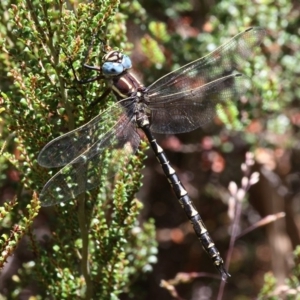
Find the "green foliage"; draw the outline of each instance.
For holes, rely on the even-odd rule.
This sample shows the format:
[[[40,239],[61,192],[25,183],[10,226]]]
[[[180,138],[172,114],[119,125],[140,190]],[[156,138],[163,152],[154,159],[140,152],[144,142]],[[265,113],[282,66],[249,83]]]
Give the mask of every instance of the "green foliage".
[[[120,293],[127,291],[138,275],[150,271],[156,254],[156,244],[154,240],[154,227],[152,221],[141,226],[137,220],[142,206],[135,195],[141,186],[141,170],[143,166],[145,144],[141,145],[140,152],[130,160],[122,161],[122,156],[116,152],[112,163],[126,166],[113,178],[108,178],[111,163],[102,168],[101,187],[69,203],[56,206],[49,213],[53,216],[49,219],[52,230],[42,239],[35,236],[32,226],[40,208],[39,203],[34,191],[40,191],[45,183],[57,170],[46,170],[38,165],[36,159],[41,148],[52,139],[83,124],[103,110],[114,100],[110,97],[91,109],[91,104],[106,88],[106,82],[97,82],[84,86],[78,85],[74,80],[74,75],[70,67],[71,61],[80,79],[94,76],[80,66],[87,56],[89,64],[100,65],[103,53],[103,45],[108,39],[111,46],[117,45],[121,48],[128,48],[125,36],[125,15],[118,11],[119,1],[95,1],[87,3],[68,2],[56,0],[50,1],[20,1],[16,3],[1,2],[0,11],[3,18],[0,61],[1,67],[1,95],[2,113],[6,128],[2,133],[4,138],[8,140],[1,157],[10,171],[11,165],[22,174],[22,187],[16,197],[17,201],[6,203],[1,209],[1,224],[11,230],[11,234],[4,233],[0,244],[2,253],[1,262],[2,267],[25,234],[29,237],[28,244],[35,256],[35,265],[28,268],[24,265],[18,272],[19,279],[11,282],[10,296],[18,297],[18,293],[27,282],[37,282],[39,287],[38,294],[43,300],[49,297],[57,299],[116,299]],[[22,211],[22,219],[16,212]],[[27,205],[32,193],[33,200]],[[13,133],[14,139],[7,139]],[[94,39],[93,47],[88,49]]]
[[[278,286],[277,281],[273,274],[266,273],[264,277],[264,284],[258,297],[258,299],[262,300],[266,299],[271,300],[278,300],[282,299],[295,300],[300,300],[300,274],[299,270],[300,252],[300,245],[294,250],[294,266],[292,270],[291,274],[284,284]]]
[[[3,233],[1,237],[0,244],[1,253],[2,253],[0,260],[0,268],[2,269],[6,262],[8,258],[12,255],[14,251],[25,234],[31,235],[31,228],[32,224],[40,209],[40,205],[37,196],[33,195],[34,197],[31,201],[26,207],[26,211],[28,215],[24,215],[19,221],[19,225],[12,225],[13,211],[18,203],[14,200],[10,201],[4,204],[0,209],[1,211],[0,216],[1,220],[1,224],[3,227],[10,228],[10,235]]]
[[[119,5],[116,1],[47,1],[6,1],[0,2],[1,23],[0,28],[0,80],[1,97],[0,182],[2,187],[8,185],[16,192],[16,199],[1,207],[1,234],[2,264],[11,255],[21,238],[26,234],[35,257],[35,264],[24,264],[10,286],[11,298],[16,298],[27,282],[39,280],[39,298],[45,299],[50,295],[59,299],[70,298],[85,298],[116,299],[121,292],[127,292],[131,298],[137,297],[131,284],[150,269],[155,260],[156,252],[152,222],[140,225],[136,219],[142,205],[134,196],[140,185],[140,170],[143,164],[143,155],[139,154],[115,177],[107,178],[109,166],[102,171],[101,186],[85,195],[87,205],[83,206],[83,196],[73,202],[47,210],[52,234],[41,242],[30,225],[38,210],[37,200],[32,191],[40,191],[44,184],[57,170],[46,170],[37,165],[36,158],[42,147],[52,139],[83,124],[110,105],[112,97],[92,107],[94,101],[107,87],[105,82],[97,82],[82,86],[76,84],[70,66],[72,60],[78,78],[91,78],[90,72],[81,67],[94,34],[99,31],[89,55],[88,64],[99,66],[103,52],[102,42],[136,54],[135,68],[142,71],[146,84],[150,84],[166,73],[208,53],[242,30],[251,26],[262,26],[268,31],[262,47],[244,70],[251,82],[249,92],[242,101],[221,107],[218,117],[226,126],[210,136],[213,150],[219,153],[218,165],[235,163],[228,172],[220,174],[213,172],[213,181],[231,180],[229,173],[239,176],[240,172],[237,152],[241,148],[252,148],[255,152],[256,168],[274,166],[272,172],[286,182],[293,163],[298,173],[297,157],[287,163],[280,162],[279,154],[284,153],[285,162],[292,152],[297,153],[299,136],[299,101],[300,93],[299,78],[300,40],[299,36],[300,16],[296,1],[284,0],[263,0],[259,1],[225,0],[215,2],[182,0],[124,1]],[[250,255],[253,260],[260,241],[247,244],[245,239],[244,253],[239,246],[235,248],[236,257],[240,255],[241,259],[232,257],[232,283],[226,286],[228,293],[224,299],[251,299],[258,294],[257,281],[261,284],[265,266],[253,271],[252,266],[263,265],[261,261],[247,264]],[[274,276],[267,273],[260,299],[272,299],[277,282]],[[287,288],[293,293],[299,285],[299,258],[296,254],[296,266],[287,282]],[[126,19],[139,30],[130,32],[132,45],[126,39]],[[246,221],[253,219],[253,208],[249,207],[244,213]],[[211,229],[215,227],[216,211],[212,209]],[[243,131],[240,135],[234,135],[228,130],[233,128]],[[191,189],[205,190],[199,181]],[[265,193],[270,202],[270,191],[262,189],[261,198]],[[261,152],[269,154],[269,159],[258,156]],[[10,194],[3,193],[5,200],[11,199]],[[284,185],[274,187],[273,192],[277,192]],[[227,234],[223,226],[217,233]],[[22,185],[17,183],[21,176]],[[219,194],[218,187],[213,193]],[[267,201],[265,207],[271,206]]]

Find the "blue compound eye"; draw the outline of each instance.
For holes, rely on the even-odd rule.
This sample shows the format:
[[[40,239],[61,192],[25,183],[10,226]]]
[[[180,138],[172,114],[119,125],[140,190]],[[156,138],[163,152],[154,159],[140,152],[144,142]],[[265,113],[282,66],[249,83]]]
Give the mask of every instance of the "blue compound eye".
[[[132,67],[132,63],[130,58],[126,55],[123,55],[122,64],[122,65],[126,70],[131,68]]]
[[[122,73],[124,70],[124,68],[122,64],[120,63],[109,62],[105,62],[102,66],[102,71],[103,75],[110,76],[118,75]]]

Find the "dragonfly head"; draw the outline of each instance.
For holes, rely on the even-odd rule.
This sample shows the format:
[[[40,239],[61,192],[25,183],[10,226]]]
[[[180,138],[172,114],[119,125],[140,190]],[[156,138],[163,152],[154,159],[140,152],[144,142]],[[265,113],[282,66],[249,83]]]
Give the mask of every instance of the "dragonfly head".
[[[130,58],[126,55],[123,54],[119,51],[113,50],[106,54],[103,58],[104,64],[103,62],[102,68],[102,72],[104,76],[111,77],[117,76],[121,74],[132,67],[132,64]]]

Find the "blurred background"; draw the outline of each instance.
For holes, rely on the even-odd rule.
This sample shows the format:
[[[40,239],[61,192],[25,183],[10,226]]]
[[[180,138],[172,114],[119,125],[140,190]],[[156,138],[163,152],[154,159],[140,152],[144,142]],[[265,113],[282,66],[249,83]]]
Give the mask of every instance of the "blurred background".
[[[248,150],[254,154],[255,163],[250,171],[260,173],[260,181],[251,187],[243,200],[241,216],[238,223],[239,234],[267,216],[285,212],[285,217],[254,230],[237,240],[234,246],[229,269],[232,277],[226,285],[224,299],[256,299],[263,288],[274,283],[270,278],[264,279],[268,272],[272,273],[277,281],[273,299],[284,299],[290,292],[282,292],[295,264],[293,251],[299,243],[299,213],[300,209],[299,194],[300,183],[299,170],[299,92],[300,7],[298,1],[258,1],[252,2],[232,1],[140,1],[141,5],[145,10],[145,18],[151,20],[145,33],[144,26],[128,20],[128,38],[134,45],[131,57],[136,71],[148,84],[171,70],[206,54],[240,31],[252,26],[260,26],[266,29],[267,35],[255,60],[252,77],[252,94],[240,108],[237,115],[228,117],[227,123],[216,117],[213,123],[190,133],[173,136],[156,136],[163,147],[202,216],[219,250],[226,258],[231,227],[228,216],[229,182],[234,181],[240,188],[243,175],[241,168]],[[145,205],[143,216],[154,218],[157,229],[157,239],[159,243],[158,263],[154,267],[154,272],[150,277],[150,282],[154,287],[160,279],[173,279],[178,272],[199,272],[204,271],[215,272],[205,252],[199,250],[199,243],[168,185],[153,154],[149,152],[144,173],[144,185],[139,195]],[[208,284],[205,278],[178,286],[178,293],[185,299],[216,299],[219,281]],[[148,299],[168,299],[166,291],[152,289]],[[157,46],[163,52],[161,62],[155,54]],[[264,297],[261,293],[261,298],[270,300],[271,295]],[[160,27],[166,31],[161,38]],[[290,297],[296,297],[292,288]]]

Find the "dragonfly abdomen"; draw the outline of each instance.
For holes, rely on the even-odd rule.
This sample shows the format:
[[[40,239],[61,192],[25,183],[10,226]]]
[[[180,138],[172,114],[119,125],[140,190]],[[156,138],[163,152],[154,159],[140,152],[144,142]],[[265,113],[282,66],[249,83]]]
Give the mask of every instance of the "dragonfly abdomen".
[[[171,166],[163,150],[158,144],[150,131],[149,124],[142,126],[141,127],[148,139],[157,159],[161,166],[179,202],[193,226],[194,230],[204,249],[208,254],[224,280],[230,276],[224,267],[224,263],[217,248],[216,247],[205,226],[200,215],[195,207],[183,185],[180,181],[175,171]]]

